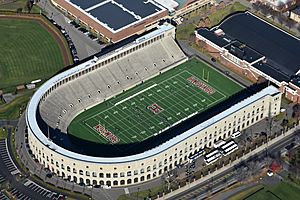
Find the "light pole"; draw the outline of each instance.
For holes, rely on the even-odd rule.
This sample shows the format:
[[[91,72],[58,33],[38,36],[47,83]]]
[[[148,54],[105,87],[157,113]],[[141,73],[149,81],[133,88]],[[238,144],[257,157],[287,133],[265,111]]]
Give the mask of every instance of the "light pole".
[[[138,186],[137,191],[137,200],[138,200],[139,196],[138,198],[139,193],[139,189],[140,189]]]

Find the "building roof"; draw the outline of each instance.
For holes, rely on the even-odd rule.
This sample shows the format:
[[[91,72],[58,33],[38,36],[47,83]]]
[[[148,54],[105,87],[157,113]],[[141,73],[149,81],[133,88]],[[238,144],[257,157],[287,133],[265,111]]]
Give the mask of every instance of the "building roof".
[[[298,72],[300,65],[300,43],[299,39],[279,29],[248,12],[242,13],[235,14],[231,16],[221,23],[218,27],[222,29],[225,33],[227,35],[240,41],[265,56],[270,62],[270,67],[276,65],[275,68],[279,68],[282,72],[290,76]]]
[[[227,38],[226,35],[224,35],[218,36],[218,35],[214,33],[215,32],[206,28],[201,28],[197,30],[198,34],[206,38],[212,42],[220,47],[223,47],[227,45],[231,42],[231,38]]]
[[[300,15],[300,7],[297,7],[290,12],[292,12],[297,15]]]
[[[251,63],[263,57],[264,56],[253,49],[244,44],[236,40],[232,42],[223,48],[227,49],[227,50],[232,54],[239,58],[239,59],[247,61],[249,63]]]
[[[130,1],[128,0],[70,0],[66,0],[66,2],[77,8],[92,18],[97,22],[107,28],[112,32],[116,32],[120,30],[141,22],[147,18],[151,17],[167,10],[164,7],[152,0],[145,1],[141,0]]]
[[[282,69],[278,68],[275,68],[267,63],[263,62],[264,61],[260,61],[252,65],[254,67],[262,72],[267,75],[270,76],[276,80],[280,82],[285,81],[285,82],[289,82],[290,78],[291,77],[280,70]]]

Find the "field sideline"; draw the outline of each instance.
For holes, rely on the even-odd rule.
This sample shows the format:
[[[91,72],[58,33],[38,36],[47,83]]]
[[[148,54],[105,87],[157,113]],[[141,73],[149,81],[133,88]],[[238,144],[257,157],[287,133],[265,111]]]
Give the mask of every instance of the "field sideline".
[[[82,139],[99,143],[125,144],[142,141],[148,138],[156,135],[188,118],[209,108],[224,100],[233,94],[241,90],[243,88],[197,59],[192,59],[136,87],[94,107],[80,114],[73,120],[68,128],[68,132],[73,135]]]

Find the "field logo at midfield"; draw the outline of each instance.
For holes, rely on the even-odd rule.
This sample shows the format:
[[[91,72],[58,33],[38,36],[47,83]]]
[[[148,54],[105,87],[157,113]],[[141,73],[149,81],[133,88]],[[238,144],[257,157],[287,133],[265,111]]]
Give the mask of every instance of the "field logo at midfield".
[[[148,109],[155,114],[158,114],[164,110],[163,108],[158,105],[158,104],[155,103],[151,105],[146,108]]]
[[[215,91],[215,90],[201,81],[196,78],[197,77],[191,76],[188,78],[186,79],[196,87],[200,89],[208,94],[210,94],[210,95],[216,92]]]
[[[105,138],[110,141],[110,142],[114,144],[119,142],[119,138],[109,131],[105,129],[102,125],[99,124],[97,125],[93,128]]]

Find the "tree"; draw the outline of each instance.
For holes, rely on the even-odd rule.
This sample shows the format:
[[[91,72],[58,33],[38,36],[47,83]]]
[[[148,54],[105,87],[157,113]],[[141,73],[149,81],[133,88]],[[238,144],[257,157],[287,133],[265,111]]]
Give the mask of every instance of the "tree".
[[[19,8],[15,11],[18,13],[22,13],[23,8]]]
[[[209,18],[210,17],[206,17],[204,21],[205,21],[205,25],[206,27],[210,27],[211,23],[211,22]]]
[[[219,8],[222,9],[224,9],[226,6],[225,2],[223,1],[222,0],[219,4]]]
[[[210,9],[210,13],[213,14],[217,12],[216,6],[212,6]]]
[[[278,16],[278,18],[277,18],[279,23],[282,25],[283,25],[284,19],[282,16]]]
[[[252,7],[256,12],[260,10],[259,4],[256,2],[252,4]]]
[[[295,104],[292,109],[293,109],[292,116],[294,118],[298,121],[300,116],[300,104]]]
[[[27,0],[26,5],[26,7],[28,11],[28,13],[30,13],[32,9],[33,5],[33,0]]]
[[[284,132],[285,132],[288,125],[288,120],[287,119],[283,119],[282,123],[281,124],[282,128],[283,127]]]
[[[264,15],[266,15],[270,13],[271,9],[269,6],[263,4],[262,3],[260,7],[261,9],[261,13]]]
[[[198,28],[205,27],[205,21],[202,19],[201,18],[198,24]]]

